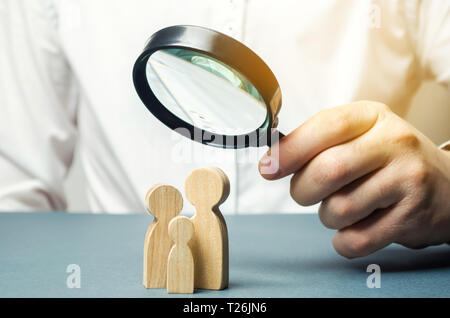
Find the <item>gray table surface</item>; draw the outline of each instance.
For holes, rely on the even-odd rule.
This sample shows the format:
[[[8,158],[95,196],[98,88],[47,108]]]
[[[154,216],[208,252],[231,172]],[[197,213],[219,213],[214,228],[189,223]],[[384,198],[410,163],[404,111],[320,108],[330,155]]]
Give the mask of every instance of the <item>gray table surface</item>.
[[[221,291],[198,290],[191,297],[450,297],[450,246],[446,245],[419,250],[409,250],[395,244],[370,256],[353,260],[347,260],[336,253],[331,244],[333,231],[325,229],[320,223],[316,215],[306,215],[280,215],[226,216],[230,241],[230,281],[228,289]],[[177,297],[177,295],[168,295],[164,289],[148,290],[142,286],[142,259],[145,231],[153,219],[148,215],[98,215],[54,213],[0,213],[0,297]],[[366,286],[367,266],[374,263],[381,266],[381,289],[371,289]],[[68,264],[78,264],[81,268],[81,289],[71,289],[66,286]]]

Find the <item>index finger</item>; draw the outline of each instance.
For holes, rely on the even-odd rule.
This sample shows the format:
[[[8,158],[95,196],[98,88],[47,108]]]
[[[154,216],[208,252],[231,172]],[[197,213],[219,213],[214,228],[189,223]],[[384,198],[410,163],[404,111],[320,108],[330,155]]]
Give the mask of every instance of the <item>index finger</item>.
[[[277,145],[278,149],[275,155],[270,151],[260,160],[259,167],[260,172],[263,177],[270,180],[280,179],[299,170],[309,161],[321,152],[333,146],[344,143],[357,137],[368,131],[376,122],[382,109],[386,109],[388,107],[377,102],[363,101],[352,103],[321,111],[288,135],[281,139]],[[265,169],[265,167],[272,165],[277,169]]]

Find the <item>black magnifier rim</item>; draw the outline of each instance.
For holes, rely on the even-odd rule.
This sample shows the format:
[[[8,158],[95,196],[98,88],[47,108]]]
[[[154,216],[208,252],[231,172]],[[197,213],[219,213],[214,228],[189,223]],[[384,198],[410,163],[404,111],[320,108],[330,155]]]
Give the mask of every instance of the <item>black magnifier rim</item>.
[[[238,149],[253,146],[262,146],[270,144],[270,134],[268,134],[279,109],[272,109],[271,100],[279,89],[279,85],[274,75],[270,69],[259,56],[243,44],[224,34],[207,28],[189,25],[177,25],[162,29],[152,35],[147,42],[143,51],[134,64],[133,73],[133,80],[135,88],[140,98],[148,110],[166,126],[181,133],[177,128],[184,128],[191,134],[186,137],[204,144],[222,148]],[[228,65],[246,77],[258,91],[266,105],[268,113],[268,125],[266,120],[267,129],[258,129],[254,132],[256,144],[250,142],[254,139],[249,138],[250,133],[236,136],[219,134],[200,129],[181,119],[168,110],[158,99],[152,91],[148,83],[146,73],[148,59],[156,51],[171,48],[186,49],[198,52],[212,57]]]

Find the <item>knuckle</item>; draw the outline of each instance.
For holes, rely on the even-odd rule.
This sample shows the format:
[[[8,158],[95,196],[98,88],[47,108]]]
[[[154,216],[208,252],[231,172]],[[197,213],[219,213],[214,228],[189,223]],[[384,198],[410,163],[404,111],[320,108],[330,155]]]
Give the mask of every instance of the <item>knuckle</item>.
[[[337,183],[348,175],[350,170],[348,166],[344,161],[339,159],[335,156],[327,155],[329,156],[320,156],[316,159],[318,160],[316,168],[312,178],[316,184],[324,186]]]
[[[337,230],[343,228],[348,222],[350,216],[354,213],[355,209],[354,203],[350,200],[348,198],[336,195],[334,195],[324,200],[323,200],[319,209],[319,217],[322,223],[328,228]]]
[[[364,107],[366,107],[370,109],[374,109],[378,111],[391,111],[390,107],[385,104],[381,102],[366,100],[362,100],[357,102],[356,103]]]
[[[329,201],[325,200],[324,199],[320,205],[318,213],[319,218],[322,224],[326,227],[330,229],[336,229],[332,220],[332,216],[330,214]]]
[[[335,129],[336,129],[338,135],[348,135],[352,132],[353,124],[351,118],[350,118],[348,113],[344,112],[341,112],[336,115],[337,116],[336,121],[336,125]]]
[[[336,200],[337,201],[334,208],[333,213],[336,217],[337,219],[344,220],[349,218],[355,211],[355,205],[353,201],[344,197]]]
[[[412,185],[416,188],[420,188],[427,183],[430,177],[430,172],[427,166],[424,161],[418,160],[416,162],[411,164],[409,170],[409,179]]]
[[[366,255],[371,243],[370,238],[366,235],[360,232],[352,231],[348,228],[346,235],[346,239],[340,251],[339,250],[340,254],[348,258],[352,258],[364,256]]]
[[[310,206],[319,202],[317,199],[317,194],[313,191],[306,185],[300,181],[301,179],[297,173],[291,178],[290,185],[290,195],[293,200],[297,203],[302,206]],[[306,186],[302,186],[302,184],[305,185]]]
[[[407,236],[410,232],[414,233],[416,228],[421,228],[423,234],[427,230],[433,228],[433,214],[426,212],[431,210],[432,203],[430,202],[429,195],[427,195],[425,191],[419,190],[414,193],[407,196],[402,202],[406,208],[403,212],[400,217],[401,222],[403,225],[402,227],[401,236]]]
[[[327,127],[330,129],[332,129],[335,135],[347,135],[352,130],[353,124],[352,119],[349,113],[344,111],[338,111],[335,107],[330,109],[325,109],[320,111],[313,116],[313,120],[310,122],[317,122],[321,124],[321,127]]]
[[[390,107],[383,103],[379,102],[371,102],[371,106],[378,110],[378,111],[383,112],[391,112],[391,111]]]
[[[401,128],[392,138],[393,144],[399,146],[404,147],[410,149],[416,149],[419,147],[420,141],[418,137],[414,132],[407,128]]]
[[[404,219],[405,224],[413,225],[414,224],[424,227],[430,225],[433,221],[432,216],[426,211],[432,211],[434,204],[434,195],[435,188],[431,182],[432,178],[432,173],[426,163],[420,160],[416,160],[415,162],[410,162],[406,178],[404,181],[405,194],[401,202],[404,208],[402,216]]]
[[[421,249],[427,247],[431,245],[432,238],[428,230],[423,229],[424,227],[421,223],[420,226],[421,230],[422,228],[422,233],[426,233],[425,234],[424,236],[423,234],[419,236],[415,235],[415,231],[411,229],[409,229],[405,231],[396,239],[395,243],[396,243],[411,249]]]
[[[355,256],[359,256],[364,255],[370,245],[370,240],[365,236],[361,234],[357,235],[354,235],[353,240],[349,241],[347,247],[350,254],[350,255]]]
[[[408,248],[416,250],[422,249],[428,247],[429,245],[425,243],[416,241],[413,241],[409,242],[398,242],[402,245]]]
[[[307,201],[305,197],[301,191],[297,191],[297,190],[299,187],[299,183],[298,178],[299,180],[298,174],[294,174],[290,181],[290,195],[293,200],[299,204],[303,206],[306,206],[308,202]]]

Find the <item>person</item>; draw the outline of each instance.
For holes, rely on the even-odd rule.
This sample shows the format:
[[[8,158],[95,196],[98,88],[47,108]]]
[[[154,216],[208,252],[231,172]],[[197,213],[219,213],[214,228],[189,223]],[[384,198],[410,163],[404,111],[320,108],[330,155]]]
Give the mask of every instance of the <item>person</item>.
[[[333,239],[335,250],[345,257],[357,257],[367,255],[393,242],[415,248],[450,242],[450,155],[401,118],[406,113],[413,95],[424,79],[430,78],[443,85],[450,87],[450,3],[446,0],[415,0],[285,1],[281,3],[267,0],[185,1],[116,1],[0,0],[0,209],[4,211],[65,210],[67,206],[63,183],[71,166],[76,145],[86,178],[85,190],[92,212],[131,213],[144,211],[145,191],[154,183],[169,183],[180,189],[189,171],[201,166],[217,164],[228,174],[232,186],[230,196],[221,209],[226,213],[284,213],[313,211],[316,207],[302,208],[320,203],[319,216],[324,225],[337,231]],[[241,41],[260,55],[276,74],[282,90],[283,107],[279,116],[279,131],[292,132],[279,142],[279,157],[273,158],[269,152],[260,160],[259,169],[264,178],[259,177],[257,160],[243,160],[251,150],[212,149],[175,135],[145,109],[135,92],[131,78],[132,67],[147,38],[161,28],[177,24],[201,25],[225,33]],[[277,167],[275,173],[264,173],[274,163]],[[179,149],[189,149],[188,155],[179,157]]]

